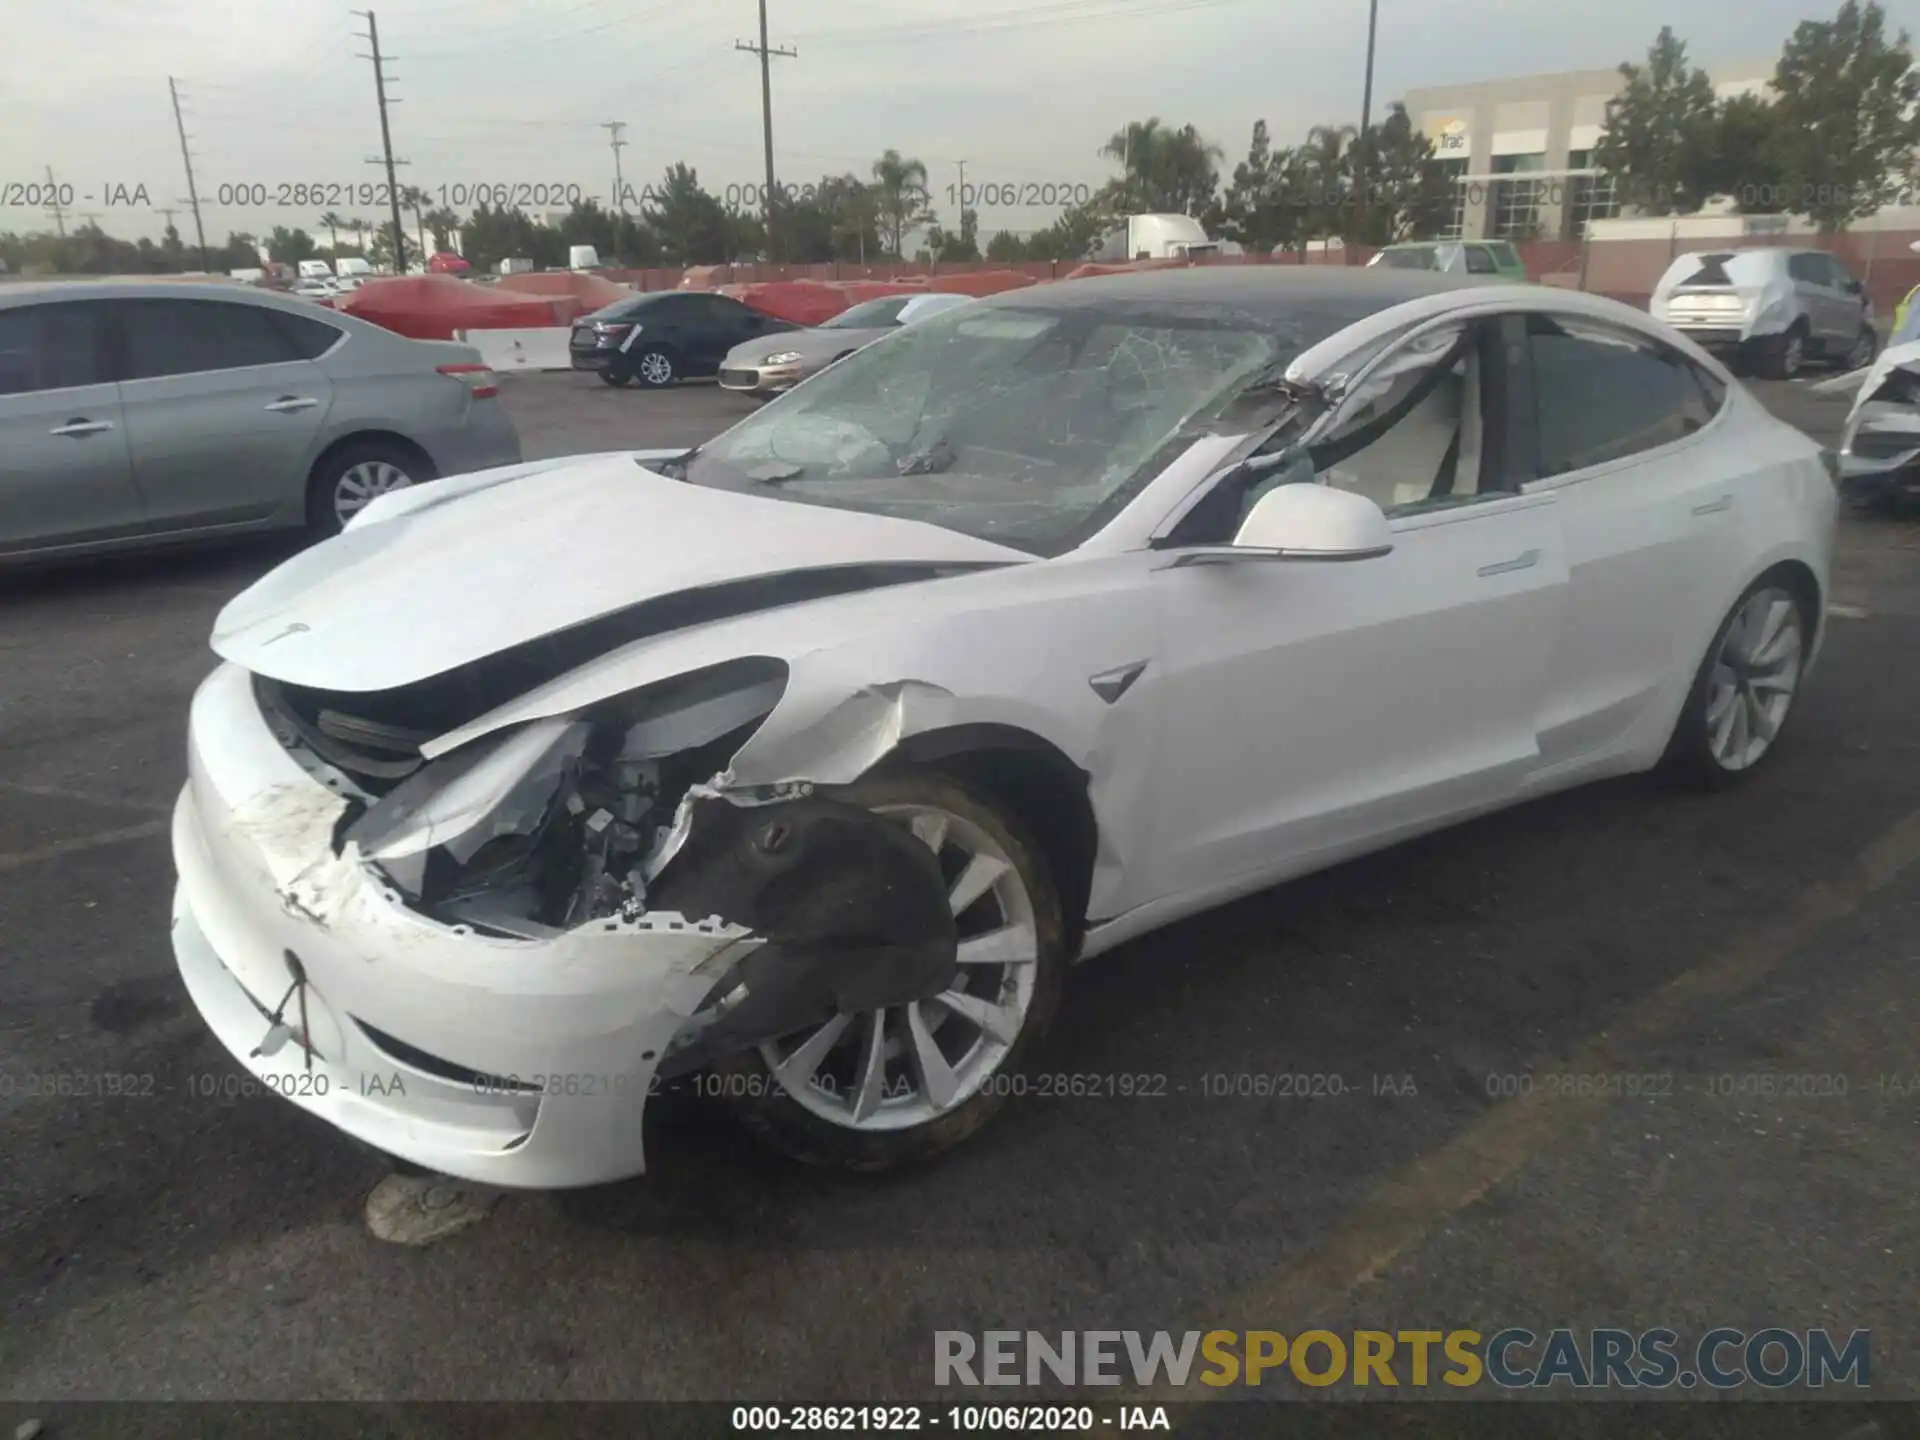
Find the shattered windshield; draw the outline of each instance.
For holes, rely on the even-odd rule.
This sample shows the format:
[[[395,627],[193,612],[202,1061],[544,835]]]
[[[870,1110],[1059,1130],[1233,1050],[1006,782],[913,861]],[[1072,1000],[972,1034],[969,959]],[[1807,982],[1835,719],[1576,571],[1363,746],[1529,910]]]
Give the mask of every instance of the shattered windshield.
[[[929,522],[1039,554],[1061,553],[1097,530],[1236,397],[1257,383],[1271,382],[1307,342],[1305,336],[1223,307],[1195,306],[1128,312],[1096,306],[967,307],[930,318],[848,358],[697,451],[685,473],[691,483],[777,495],[781,498]]]

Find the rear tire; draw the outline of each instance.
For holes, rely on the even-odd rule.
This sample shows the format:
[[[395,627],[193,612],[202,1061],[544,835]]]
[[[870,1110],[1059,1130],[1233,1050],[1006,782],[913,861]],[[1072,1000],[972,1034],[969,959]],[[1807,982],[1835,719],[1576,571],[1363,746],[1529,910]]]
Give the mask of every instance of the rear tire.
[[[348,520],[379,496],[437,478],[431,465],[421,453],[390,441],[370,440],[353,442],[322,458],[310,478],[308,494],[308,528],[317,540],[339,534]]]
[[[746,1128],[768,1146],[804,1163],[873,1172],[929,1159],[967,1139],[1023,1087],[1018,1078],[1042,1044],[1059,1004],[1067,964],[1062,908],[1045,854],[1022,824],[951,777],[928,771],[909,771],[859,782],[842,799],[893,816],[935,848],[956,892],[981,863],[1006,867],[958,915],[963,939],[991,936],[1010,961],[963,964],[952,994],[964,990],[960,1000],[1000,1029],[1000,1035],[935,999],[828,1022],[839,1031],[803,1078],[793,1073],[795,1059],[822,1030],[804,1031],[717,1064],[716,1075]],[[877,1014],[880,1018],[879,1102],[862,1114]],[[926,1075],[931,1065],[960,1082],[959,1096],[942,1105]]]
[[[614,388],[626,388],[631,382],[632,376],[624,370],[611,367],[598,373],[602,381],[608,386]]]
[[[1835,368],[1843,372],[1850,372],[1866,368],[1871,365],[1878,351],[1878,335],[1871,325],[1863,323],[1860,333],[1852,348],[1837,359]]]
[[[648,347],[638,352],[631,361],[631,371],[642,387],[652,389],[667,389],[680,378],[678,365],[672,353],[660,347]]]
[[[1767,337],[1760,341],[1756,349],[1757,371],[1764,378],[1776,380],[1792,380],[1804,370],[1806,360],[1807,328],[1804,321],[1795,321],[1792,327],[1782,335]]]
[[[1814,632],[1815,618],[1807,599],[1788,572],[1777,569],[1763,575],[1743,593],[1717,631],[1697,673],[1659,768],[1662,778],[1688,788],[1720,791],[1745,781],[1777,749],[1779,737],[1790,718]]]

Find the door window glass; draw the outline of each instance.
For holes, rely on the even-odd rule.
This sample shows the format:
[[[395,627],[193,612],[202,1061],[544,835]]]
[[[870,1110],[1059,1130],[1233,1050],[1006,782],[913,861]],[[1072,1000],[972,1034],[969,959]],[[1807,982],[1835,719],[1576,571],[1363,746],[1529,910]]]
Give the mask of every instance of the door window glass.
[[[291,337],[273,323],[273,315],[261,307],[216,301],[184,300],[136,300],[119,303],[125,339],[126,380],[135,380],[238,369],[284,363],[302,359]]]
[[[86,304],[57,304],[14,307],[0,310],[0,395],[32,393],[104,383],[108,379],[100,362],[98,307]]]
[[[1535,314],[1528,323],[1533,370],[1539,452],[1538,475],[1546,478],[1617,460],[1682,439],[1703,427],[1712,417],[1725,393],[1715,382],[1716,397],[1706,389],[1697,368],[1678,353],[1650,339],[1569,318]]]

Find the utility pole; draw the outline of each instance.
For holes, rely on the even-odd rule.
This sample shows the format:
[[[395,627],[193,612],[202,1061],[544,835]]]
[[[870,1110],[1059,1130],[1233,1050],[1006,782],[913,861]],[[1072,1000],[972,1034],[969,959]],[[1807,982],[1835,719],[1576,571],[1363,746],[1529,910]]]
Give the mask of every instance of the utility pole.
[[[388,114],[388,105],[401,103],[387,95],[384,68],[377,35],[377,22],[375,11],[353,11],[367,19],[369,28],[367,35],[371,53],[360,57],[371,60],[374,70],[383,152],[383,157],[369,157],[367,164],[384,164],[390,199],[395,276],[405,276],[405,237],[401,217],[401,197],[395,174],[395,165],[408,163],[394,160]]]
[[[207,270],[207,252],[202,217],[198,199],[191,155],[182,117],[177,81],[171,75],[168,81],[185,170],[189,194],[189,203],[194,217],[199,264],[201,271]]]
[[[64,213],[59,201],[59,191],[52,167],[48,165],[47,170],[47,182],[50,193],[49,197],[48,210],[55,223],[57,232],[61,238],[65,238]]]
[[[1372,165],[1372,145],[1369,133],[1376,47],[1378,0],[1369,0],[1369,21],[1361,125],[1358,142],[1360,147],[1356,175],[1354,240],[1358,241],[1367,211],[1367,193]],[[1353,264],[1357,251],[1352,244],[1346,248],[1348,264]]]
[[[622,137],[624,131],[627,127],[624,122],[612,121],[602,123],[600,127],[609,131],[615,169],[614,208],[624,216],[624,186],[620,154],[621,150],[628,144]]]
[[[772,58],[797,58],[797,51],[785,48],[774,50],[769,45],[766,0],[759,0],[759,42],[757,46],[736,41],[736,49],[757,55],[761,63],[766,184],[764,215],[769,261],[775,258],[775,213],[777,188],[775,179],[770,62]]]

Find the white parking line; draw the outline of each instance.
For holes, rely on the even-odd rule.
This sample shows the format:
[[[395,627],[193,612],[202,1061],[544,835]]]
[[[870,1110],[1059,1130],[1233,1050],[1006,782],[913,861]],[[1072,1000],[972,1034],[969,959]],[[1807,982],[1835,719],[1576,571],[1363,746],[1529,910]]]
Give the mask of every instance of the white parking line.
[[[1856,620],[1870,618],[1871,612],[1863,608],[1844,604],[1829,604],[1827,613],[1834,618],[1852,619]]]
[[[170,820],[155,820],[136,825],[103,831],[26,850],[0,854],[0,873],[5,873],[41,862],[112,845],[153,837],[166,833],[170,828]]]
[[[40,798],[67,800],[93,805],[143,811],[158,814],[171,813],[172,804],[105,795],[93,792],[62,787],[29,784],[0,780],[0,791],[8,791]]]

